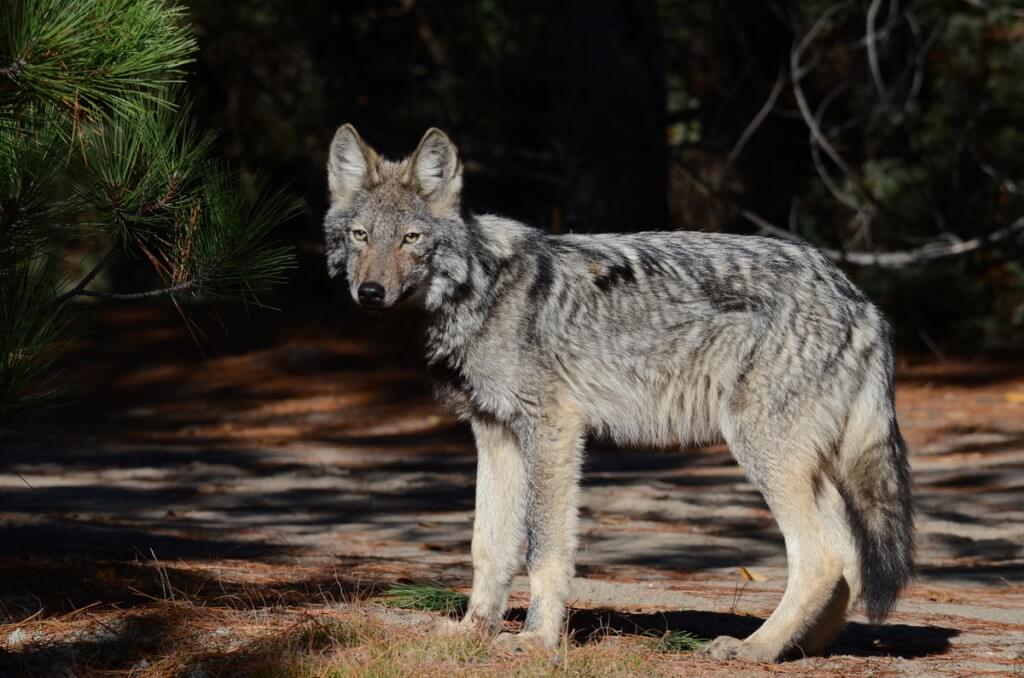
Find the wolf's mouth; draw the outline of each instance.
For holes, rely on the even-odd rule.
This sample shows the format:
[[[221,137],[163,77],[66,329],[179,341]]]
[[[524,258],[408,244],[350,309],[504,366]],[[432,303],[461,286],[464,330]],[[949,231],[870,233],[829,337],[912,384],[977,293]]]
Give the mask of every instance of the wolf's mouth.
[[[418,290],[418,286],[412,286],[403,291],[394,301],[388,302],[384,300],[369,302],[371,301],[361,300],[357,297],[355,298],[356,304],[359,308],[368,311],[383,312],[403,303],[415,294]]]
[[[393,305],[399,304],[405,301],[414,295],[418,291],[418,286],[413,285],[409,287],[402,292],[396,300]]]

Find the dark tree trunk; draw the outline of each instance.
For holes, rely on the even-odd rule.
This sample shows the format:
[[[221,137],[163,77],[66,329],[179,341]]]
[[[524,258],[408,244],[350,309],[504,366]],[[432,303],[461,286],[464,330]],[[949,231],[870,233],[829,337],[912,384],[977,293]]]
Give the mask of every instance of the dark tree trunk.
[[[583,232],[634,231],[667,227],[667,150],[665,124],[665,91],[660,32],[655,0],[603,0],[599,2],[569,0],[567,4],[568,48],[568,183],[567,226]]]

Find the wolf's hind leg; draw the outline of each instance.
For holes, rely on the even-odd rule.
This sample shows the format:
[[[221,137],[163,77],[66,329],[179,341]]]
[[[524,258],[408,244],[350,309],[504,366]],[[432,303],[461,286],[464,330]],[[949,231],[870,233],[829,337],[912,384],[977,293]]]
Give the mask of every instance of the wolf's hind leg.
[[[503,643],[518,647],[524,640],[535,641],[549,648],[556,646],[560,638],[576,553],[580,472],[583,446],[583,424],[575,409],[564,406],[548,411],[523,439],[529,489],[526,513],[527,537],[527,564],[530,581],[531,599],[523,631],[518,638],[502,638]]]
[[[725,636],[715,639],[706,650],[716,658],[741,658],[759,661],[777,661],[790,652],[812,654],[820,652],[840,627],[856,593],[844,576],[846,544],[836,542],[834,518],[841,519],[841,515],[826,516],[819,512],[817,496],[825,479],[816,475],[815,455],[791,454],[787,464],[770,464],[755,471],[756,479],[785,539],[788,570],[787,584],[782,600],[771,615],[757,631],[743,641]],[[741,464],[748,465],[751,460],[742,447],[730,440],[734,453]]]
[[[524,519],[527,491],[522,450],[515,435],[500,423],[474,418],[472,426],[478,450],[476,500],[472,543],[473,585],[467,612],[460,626],[490,633],[498,627],[505,609],[510,584],[519,563],[520,551],[525,535]]]
[[[845,583],[846,596],[834,596],[829,607],[824,610],[817,621],[798,642],[799,647],[805,654],[820,654],[835,637],[844,625],[847,612],[861,594],[862,578],[860,561],[855,538],[850,525],[845,504],[833,481],[827,477],[820,477],[817,490],[816,503],[824,531],[824,538],[840,557],[843,565],[841,580],[836,586],[841,591]]]

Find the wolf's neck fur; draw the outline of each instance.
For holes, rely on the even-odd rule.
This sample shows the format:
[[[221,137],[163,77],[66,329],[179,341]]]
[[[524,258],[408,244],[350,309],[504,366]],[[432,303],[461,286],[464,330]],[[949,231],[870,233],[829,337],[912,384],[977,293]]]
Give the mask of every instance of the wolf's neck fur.
[[[495,306],[503,296],[510,282],[523,274],[544,236],[541,231],[512,220],[490,215],[467,217],[457,236],[437,247],[432,260],[433,275],[425,304],[432,317],[427,332],[427,358],[431,365],[444,363],[455,371],[461,369],[469,343],[478,336]]]

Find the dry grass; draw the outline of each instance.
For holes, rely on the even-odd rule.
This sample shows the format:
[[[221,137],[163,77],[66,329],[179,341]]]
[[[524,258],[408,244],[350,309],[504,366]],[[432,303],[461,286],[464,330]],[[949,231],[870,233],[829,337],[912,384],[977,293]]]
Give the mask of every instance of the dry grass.
[[[285,580],[270,578],[266,572],[213,572],[180,563],[169,565],[153,558],[147,562],[72,566],[56,561],[23,563],[15,572],[13,559],[0,563],[0,570],[42,592],[45,581],[61,583],[49,597],[35,597],[18,609],[0,609],[6,622],[0,628],[0,675],[153,676],[280,676],[289,678],[410,676],[415,674],[457,676],[625,676],[662,674],[673,649],[662,638],[620,634],[604,628],[575,644],[566,637],[559,651],[514,655],[498,650],[485,639],[474,636],[444,636],[433,632],[435,620],[464,608],[466,595],[443,587],[426,584],[353,583],[335,575]]]
[[[150,677],[281,676],[285,678],[424,676],[513,678],[519,676],[734,676],[765,675],[857,677],[905,674],[906,661],[895,657],[837,657],[813,658],[777,665],[723,664],[694,651],[703,641],[679,630],[663,631],[617,618],[615,610],[579,608],[570,616],[571,639],[568,633],[557,653],[509,654],[478,637],[445,637],[432,632],[442,613],[398,608],[394,602],[446,611],[460,600],[458,592],[438,587],[394,587],[382,577],[355,582],[317,568],[237,562],[191,562],[79,563],[62,561],[0,559],[0,575],[26,593],[3,595],[0,612],[0,676],[115,676]],[[944,670],[945,655],[940,653],[919,660],[917,675],[963,675],[961,663]],[[972,658],[999,673],[1008,660],[979,655]],[[515,630],[525,612],[517,606],[504,626],[506,631]]]
[[[262,657],[248,657],[246,662],[220,667],[226,673],[294,678],[329,678],[340,677],[381,678],[394,676],[439,675],[455,677],[486,676],[518,677],[545,675],[589,677],[657,675],[664,672],[658,670],[648,644],[638,637],[627,643],[621,639],[589,645],[573,645],[566,642],[557,654],[543,651],[522,655],[512,655],[496,649],[484,639],[477,636],[443,636],[430,632],[429,620],[422,619],[414,625],[381,620],[370,613],[336,620],[313,631],[281,639],[279,643],[270,645]]]
[[[694,651],[703,641],[678,630],[662,632],[615,622],[609,610],[577,610],[569,619],[574,636],[567,632],[559,651],[511,654],[476,636],[443,636],[434,632],[435,622],[464,602],[460,593],[432,585],[395,586],[383,580],[354,582],[321,570],[236,562],[213,565],[199,562],[71,563],[64,561],[25,561],[17,568],[14,559],[0,559],[0,575],[24,584],[32,596],[4,596],[0,614],[8,622],[0,625],[0,676],[85,676],[164,677],[258,676],[292,678],[318,678],[411,676],[482,677],[570,676],[593,677],[683,675],[692,676],[764,674],[854,676],[887,674],[892,668],[885,659],[844,658],[816,659],[780,665],[721,664]],[[516,607],[504,630],[515,630],[525,612]]]

